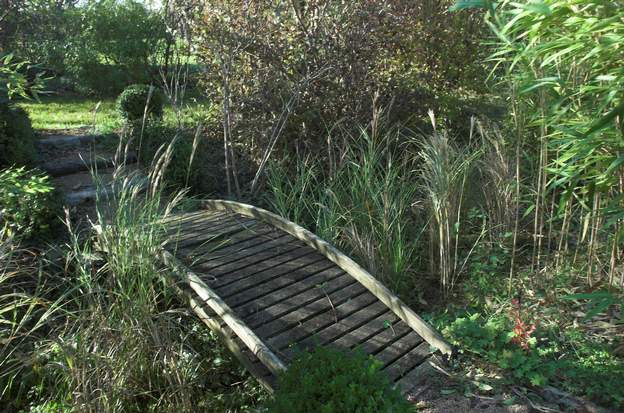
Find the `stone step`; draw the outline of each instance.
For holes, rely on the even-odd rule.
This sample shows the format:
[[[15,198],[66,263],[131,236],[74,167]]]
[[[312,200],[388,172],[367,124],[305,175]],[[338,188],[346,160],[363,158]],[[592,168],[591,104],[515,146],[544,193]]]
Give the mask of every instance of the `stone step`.
[[[93,185],[69,192],[64,195],[64,201],[67,206],[75,206],[91,202],[95,202],[97,196],[101,197],[99,198],[112,196],[120,191],[119,185],[109,183],[109,184],[99,187]],[[134,179],[134,185],[139,186],[141,193],[147,189],[148,183],[147,177],[143,176],[136,176]]]
[[[90,172],[81,172],[60,177],[53,180],[54,185],[63,195],[65,206],[75,206],[95,201],[98,189],[100,190],[99,197],[109,196],[120,190],[120,182],[113,182],[113,168],[109,168],[104,170],[98,171],[98,185],[94,182]],[[145,190],[147,183],[147,179],[144,175],[140,174],[136,168],[128,168],[124,174],[132,174],[131,182],[141,188],[141,191]]]
[[[84,171],[89,171],[95,168],[100,169],[109,168],[113,166],[115,162],[114,155],[108,154],[97,155],[90,151],[78,152],[71,156],[47,161],[39,167],[53,177],[58,177],[72,174]],[[127,164],[133,164],[137,162],[137,155],[133,152],[128,152],[125,162]]]
[[[45,135],[47,136],[37,140],[36,147],[44,149],[49,147],[62,148],[69,148],[77,146],[82,146],[94,143],[103,138],[101,135]]]

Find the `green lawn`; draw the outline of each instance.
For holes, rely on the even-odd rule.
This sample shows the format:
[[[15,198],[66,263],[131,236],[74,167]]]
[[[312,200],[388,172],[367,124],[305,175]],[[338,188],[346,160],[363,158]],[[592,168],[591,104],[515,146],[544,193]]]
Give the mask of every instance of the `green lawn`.
[[[114,132],[122,126],[122,121],[116,110],[114,98],[107,98],[99,99],[90,97],[74,96],[48,96],[36,101],[23,102],[19,104],[29,113],[34,129],[41,130],[93,129],[98,133],[104,134]],[[193,126],[198,121],[215,113],[211,104],[205,100],[195,99],[190,99],[182,112],[181,119],[185,125]],[[176,115],[171,106],[167,105],[164,116],[166,122],[175,123]]]
[[[121,126],[121,121],[115,109],[114,99],[98,99],[86,97],[70,96],[55,96],[51,97],[43,97],[38,101],[24,102],[20,104],[29,114],[34,128],[51,130],[74,129],[91,128],[95,126],[95,130],[100,133],[106,133],[111,132]]]

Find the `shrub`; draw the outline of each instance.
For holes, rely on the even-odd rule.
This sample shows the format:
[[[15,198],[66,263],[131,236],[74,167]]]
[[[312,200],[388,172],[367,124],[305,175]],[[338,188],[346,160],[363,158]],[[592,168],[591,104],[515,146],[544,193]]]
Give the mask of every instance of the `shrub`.
[[[146,113],[148,117],[161,118],[163,114],[164,96],[160,90],[148,85],[137,85],[128,86],[120,95],[117,102],[118,110],[123,118],[129,121],[141,120]]]
[[[0,172],[0,232],[8,233],[9,236],[18,235],[27,238],[44,235],[51,229],[51,224],[57,215],[59,207],[54,189],[49,180],[49,176],[30,171],[22,167],[17,168],[13,167]]]
[[[32,163],[35,158],[35,147],[34,149],[35,136],[29,116],[23,109],[14,106],[8,103],[0,103],[0,167],[7,167],[11,165],[27,165]]]
[[[280,378],[274,400],[268,406],[268,412],[273,413],[317,412],[322,413],[344,412],[377,413],[392,412],[396,413],[412,411],[411,406],[391,384],[389,380],[381,371],[381,362],[358,351],[346,354],[342,351],[320,347],[311,352],[301,354]]]
[[[134,146],[138,150],[140,161],[144,164],[149,165],[160,148],[175,139],[171,160],[165,173],[165,178],[168,184],[177,187],[189,187],[194,193],[212,193],[225,191],[223,142],[217,139],[201,135],[195,141],[195,132],[189,129],[179,130],[162,122],[151,122],[143,128],[139,126],[134,128]],[[250,168],[245,168],[239,175],[241,180],[250,173],[244,171]],[[244,166],[248,162],[238,162]]]

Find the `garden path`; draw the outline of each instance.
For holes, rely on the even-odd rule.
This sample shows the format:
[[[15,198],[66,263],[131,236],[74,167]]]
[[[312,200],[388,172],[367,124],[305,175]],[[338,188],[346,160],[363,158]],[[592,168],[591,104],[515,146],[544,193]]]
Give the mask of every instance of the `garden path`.
[[[113,139],[107,136],[90,134],[86,134],[81,131],[64,131],[60,133],[47,132],[41,133],[36,145],[39,159],[39,168],[51,175],[54,186],[60,191],[64,206],[78,212],[76,215],[82,218],[92,215],[95,209],[95,199],[98,191],[108,193],[113,191],[112,183],[114,174],[122,166],[126,171],[138,168],[137,160],[134,153],[117,154],[115,148],[117,138]]]

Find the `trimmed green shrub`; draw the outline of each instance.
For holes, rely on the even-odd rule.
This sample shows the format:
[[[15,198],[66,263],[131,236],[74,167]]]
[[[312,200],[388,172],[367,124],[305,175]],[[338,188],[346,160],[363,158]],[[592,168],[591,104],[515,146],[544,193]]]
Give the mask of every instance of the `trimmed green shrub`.
[[[415,411],[410,403],[402,397],[398,389],[393,388],[390,381],[381,370],[382,363],[360,351],[348,353],[333,349],[320,347],[311,352],[301,354],[280,378],[274,400],[267,405],[269,413],[307,413],[311,412],[324,413],[398,413]]]
[[[26,238],[47,235],[60,212],[60,205],[48,175],[38,173],[23,167],[11,167],[0,172],[0,232],[10,236],[16,235]]]
[[[139,84],[129,86],[119,95],[117,103],[119,113],[126,121],[135,121],[143,118],[145,112],[148,117],[157,118],[161,118],[163,114],[164,96],[160,90],[152,86],[146,85],[140,85]]]
[[[35,158],[36,154],[34,145],[35,141],[35,135],[28,114],[22,109],[8,103],[0,103],[0,168],[15,165],[25,165],[32,164]]]

